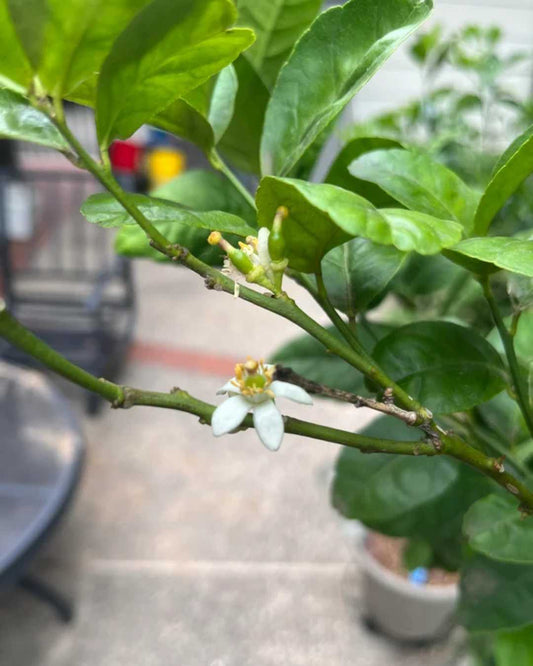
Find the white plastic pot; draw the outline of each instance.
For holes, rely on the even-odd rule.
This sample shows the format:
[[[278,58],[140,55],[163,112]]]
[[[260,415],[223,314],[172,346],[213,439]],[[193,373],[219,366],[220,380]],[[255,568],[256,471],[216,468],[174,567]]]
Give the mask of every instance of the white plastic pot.
[[[459,594],[458,584],[438,585],[417,585],[392,572],[377,561],[368,550],[365,543],[362,548],[361,561],[363,573],[363,599],[365,607],[366,619],[378,630],[395,639],[406,641],[427,641],[436,640],[446,635],[453,625],[453,617]]]

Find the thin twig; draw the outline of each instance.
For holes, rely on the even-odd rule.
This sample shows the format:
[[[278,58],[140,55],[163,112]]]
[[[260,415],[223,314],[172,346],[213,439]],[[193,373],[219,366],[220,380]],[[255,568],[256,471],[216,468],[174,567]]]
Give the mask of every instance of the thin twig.
[[[294,371],[290,368],[277,364],[275,371],[275,379],[288,382],[301,387],[309,393],[322,396],[349,403],[357,407],[366,407],[401,420],[408,425],[413,426],[417,424],[418,416],[416,412],[404,410],[394,404],[390,399],[382,402],[346,391],[332,388],[305,378]],[[386,397],[392,396],[392,391],[386,392]],[[428,416],[428,421],[432,417]]]

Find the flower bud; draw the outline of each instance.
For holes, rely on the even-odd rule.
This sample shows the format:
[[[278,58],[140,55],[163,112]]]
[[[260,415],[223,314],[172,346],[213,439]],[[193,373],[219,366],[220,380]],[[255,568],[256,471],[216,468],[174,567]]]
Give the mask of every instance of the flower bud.
[[[288,210],[285,206],[281,206],[277,209],[268,241],[268,247],[270,256],[273,261],[279,261],[285,258],[285,242],[282,227],[283,220],[287,218],[288,214]]]

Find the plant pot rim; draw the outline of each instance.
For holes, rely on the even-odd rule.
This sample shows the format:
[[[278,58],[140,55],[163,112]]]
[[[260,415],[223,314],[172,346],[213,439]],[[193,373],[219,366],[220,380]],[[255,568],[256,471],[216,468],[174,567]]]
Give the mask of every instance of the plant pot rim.
[[[457,599],[459,595],[459,587],[458,583],[423,585],[416,585],[403,577],[385,567],[373,557],[367,546],[368,535],[363,539],[362,550],[362,562],[363,566],[369,575],[379,579],[383,585],[397,592],[413,598],[443,600],[448,599],[450,600]]]

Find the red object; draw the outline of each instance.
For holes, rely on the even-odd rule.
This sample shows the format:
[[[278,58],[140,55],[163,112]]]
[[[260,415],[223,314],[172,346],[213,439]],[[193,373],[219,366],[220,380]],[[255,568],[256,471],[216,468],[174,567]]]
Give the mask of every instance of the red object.
[[[137,145],[129,141],[114,141],[110,148],[110,158],[113,169],[119,172],[128,173],[134,173],[138,171],[142,154],[142,149]]]

